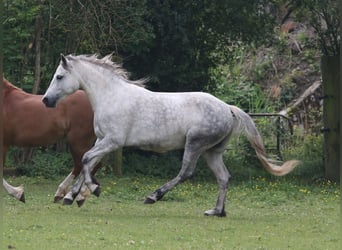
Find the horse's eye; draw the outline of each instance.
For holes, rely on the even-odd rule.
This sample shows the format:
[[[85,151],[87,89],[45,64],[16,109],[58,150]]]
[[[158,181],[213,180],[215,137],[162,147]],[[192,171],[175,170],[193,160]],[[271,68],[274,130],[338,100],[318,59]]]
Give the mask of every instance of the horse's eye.
[[[61,80],[63,77],[63,75],[57,75],[56,78],[57,80]]]

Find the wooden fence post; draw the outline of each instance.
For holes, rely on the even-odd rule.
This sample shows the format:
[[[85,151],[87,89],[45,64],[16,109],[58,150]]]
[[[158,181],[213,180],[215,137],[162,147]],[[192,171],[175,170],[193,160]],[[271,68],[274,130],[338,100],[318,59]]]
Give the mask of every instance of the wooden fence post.
[[[324,128],[321,130],[324,134],[324,156],[325,174],[327,179],[334,181],[338,181],[340,177],[340,60],[339,56],[323,56],[321,61],[321,65],[323,84],[323,94],[324,101],[323,108],[323,118]]]
[[[114,158],[113,167],[113,171],[116,176],[122,176],[122,148],[120,148],[115,151],[114,152]]]

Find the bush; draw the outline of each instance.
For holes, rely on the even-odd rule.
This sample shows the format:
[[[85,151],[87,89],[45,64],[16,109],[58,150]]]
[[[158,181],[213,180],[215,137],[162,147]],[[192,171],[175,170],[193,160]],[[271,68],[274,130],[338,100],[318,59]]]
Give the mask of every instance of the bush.
[[[123,153],[122,171],[125,176],[148,176],[166,179],[170,179],[176,176],[179,172],[181,168],[183,151],[177,151],[160,154],[127,148],[124,148]],[[291,174],[306,179],[314,179],[324,176],[324,170],[322,154],[323,150],[322,146],[323,140],[322,136],[307,135],[303,138],[292,138],[292,144],[285,145],[288,148],[282,148],[282,155],[284,160],[293,159],[301,160],[302,164]],[[274,178],[263,169],[252,148],[245,136],[241,135],[232,138],[224,154],[224,162],[232,176],[232,180],[237,181],[245,181],[250,180],[255,177],[265,177]],[[61,153],[57,153],[50,149],[37,149],[33,151],[32,161],[28,163],[20,163],[17,167],[17,171],[20,175],[33,176],[39,176],[47,178],[54,178],[67,175],[71,171],[72,165],[71,154],[67,152]],[[194,176],[197,180],[204,180],[215,181],[215,177],[202,156],[198,161]],[[105,161],[104,166],[98,173],[104,175],[112,174],[109,168],[105,168],[106,164],[110,166],[111,162]],[[261,132],[270,124],[264,124],[260,123],[258,127]],[[276,159],[276,155],[271,155],[272,151],[267,148],[267,152],[272,159]],[[263,134],[266,143],[270,143],[269,138]],[[7,161],[7,165],[13,165],[9,157]]]
[[[140,175],[157,177],[161,178],[168,179],[175,177],[179,172],[181,168],[182,162],[183,151],[182,150],[165,153],[161,154],[131,149],[124,149],[123,154],[123,164],[122,169],[124,175]],[[207,166],[204,160],[200,158],[197,165],[194,175],[196,178],[207,178],[213,176],[210,169]]]
[[[306,178],[315,179],[324,176],[323,150],[323,137],[320,133],[319,135],[307,135],[301,139],[297,138],[296,140],[297,144],[285,150],[284,154],[287,159],[297,159],[302,161],[302,164],[295,169],[294,174]]]
[[[29,176],[39,176],[47,178],[55,178],[61,175],[67,175],[71,171],[73,164],[71,154],[66,152],[60,153],[47,149],[38,149],[34,151],[32,157],[32,162],[25,163],[21,163],[17,166],[17,170],[19,174]]]

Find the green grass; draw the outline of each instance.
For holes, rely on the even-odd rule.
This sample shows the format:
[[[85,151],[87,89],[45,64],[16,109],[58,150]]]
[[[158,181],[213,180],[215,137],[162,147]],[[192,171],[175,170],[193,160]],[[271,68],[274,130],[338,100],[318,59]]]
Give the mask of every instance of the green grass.
[[[14,184],[25,183],[27,204],[20,203],[7,195],[3,194],[3,206],[4,216],[2,249],[13,247],[17,249],[311,249],[338,249],[340,245],[339,214],[340,191],[338,185],[328,182],[307,185],[295,179],[253,178],[246,182],[232,183],[226,204],[227,218],[207,217],[203,215],[204,211],[213,207],[217,197],[217,187],[215,183],[197,182],[195,180],[181,184],[165,196],[163,200],[153,205],[143,205],[144,197],[162,184],[165,180],[142,177],[129,177],[119,178],[99,177],[102,187],[102,193],[99,198],[91,196],[81,208],[52,203],[54,193],[60,180],[21,177],[7,180]]]

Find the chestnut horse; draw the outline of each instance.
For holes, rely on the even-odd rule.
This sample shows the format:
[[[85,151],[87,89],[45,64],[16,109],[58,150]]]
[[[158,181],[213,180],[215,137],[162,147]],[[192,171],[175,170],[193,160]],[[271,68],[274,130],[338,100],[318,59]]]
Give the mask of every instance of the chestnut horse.
[[[81,161],[83,154],[92,147],[96,138],[94,133],[93,124],[93,112],[88,99],[83,91],[79,91],[62,101],[60,103],[56,109],[49,109],[41,102],[42,96],[38,95],[29,94],[13,85],[3,77],[3,161],[5,162],[7,150],[10,146],[27,147],[46,146],[55,143],[61,139],[66,138],[70,146],[70,150],[73,158],[73,168],[71,172],[59,186],[54,197],[54,201],[57,202],[62,199],[67,192],[69,187],[82,170],[82,165]],[[23,190],[21,187],[12,187],[3,179],[3,185],[10,195],[24,201]],[[84,191],[77,199],[79,207],[83,203],[89,190],[83,189]],[[100,167],[99,163],[92,174]]]

